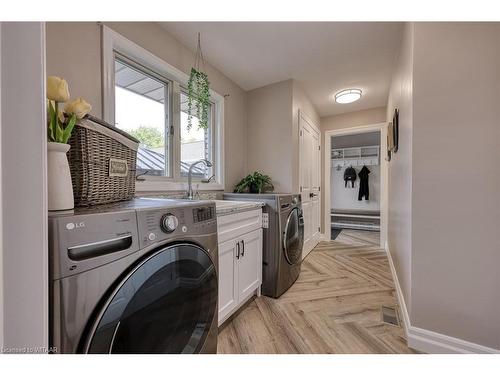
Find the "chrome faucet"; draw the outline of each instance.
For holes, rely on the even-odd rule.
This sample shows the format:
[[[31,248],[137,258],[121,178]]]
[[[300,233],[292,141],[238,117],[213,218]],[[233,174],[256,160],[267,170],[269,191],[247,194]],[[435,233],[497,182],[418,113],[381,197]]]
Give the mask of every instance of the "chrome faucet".
[[[189,168],[188,175],[188,182],[187,199],[192,200],[193,200],[192,178],[192,171],[194,167],[195,166],[200,163],[202,163],[206,165],[206,167],[212,167],[212,163],[209,160],[205,159],[201,159],[191,164]]]

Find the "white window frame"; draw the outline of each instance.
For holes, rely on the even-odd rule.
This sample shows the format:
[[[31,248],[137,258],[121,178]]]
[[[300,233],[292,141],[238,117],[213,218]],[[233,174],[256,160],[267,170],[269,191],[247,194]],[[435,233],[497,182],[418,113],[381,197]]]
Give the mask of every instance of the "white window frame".
[[[145,180],[137,180],[136,187],[136,192],[169,191],[183,191],[187,189],[187,178],[181,178],[177,167],[180,162],[180,98],[181,86],[187,87],[189,76],[145,49],[106,26],[102,25],[102,93],[103,115],[105,122],[115,125],[115,102],[114,61],[116,52],[144,66],[154,72],[172,81],[172,100],[171,122],[175,130],[172,141],[173,169],[173,177],[151,176],[142,176]],[[224,97],[210,89],[210,94],[214,109],[212,129],[215,133],[213,139],[215,172],[216,180],[207,184],[193,178],[193,183],[198,184],[198,190],[205,191],[224,190]]]

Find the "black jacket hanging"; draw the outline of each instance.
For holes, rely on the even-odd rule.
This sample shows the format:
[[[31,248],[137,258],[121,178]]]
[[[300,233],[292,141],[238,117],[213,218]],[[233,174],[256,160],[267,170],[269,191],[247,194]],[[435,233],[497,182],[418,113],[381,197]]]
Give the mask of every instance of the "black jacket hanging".
[[[363,167],[359,173],[360,181],[359,188],[358,199],[360,202],[364,196],[365,200],[369,200],[369,186],[368,181],[370,170],[365,166],[363,166]]]
[[[355,169],[351,166],[345,169],[344,175],[345,187],[347,187],[348,181],[351,181],[351,184],[354,189],[354,182],[356,179],[356,173]]]

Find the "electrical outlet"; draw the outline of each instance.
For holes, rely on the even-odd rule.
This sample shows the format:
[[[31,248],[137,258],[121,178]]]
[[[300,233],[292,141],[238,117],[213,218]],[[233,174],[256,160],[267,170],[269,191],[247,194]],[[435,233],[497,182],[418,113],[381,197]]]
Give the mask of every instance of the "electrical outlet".
[[[267,229],[268,227],[269,229],[269,214],[267,213],[263,213],[262,216],[262,224],[263,228]]]

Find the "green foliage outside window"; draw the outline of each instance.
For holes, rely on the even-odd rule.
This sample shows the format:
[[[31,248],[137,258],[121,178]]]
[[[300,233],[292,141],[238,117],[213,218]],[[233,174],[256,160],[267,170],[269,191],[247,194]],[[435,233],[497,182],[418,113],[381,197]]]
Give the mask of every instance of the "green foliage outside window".
[[[128,132],[129,134],[136,138],[144,145],[151,149],[155,148],[159,148],[164,146],[164,135],[161,131],[154,127],[141,126]]]

